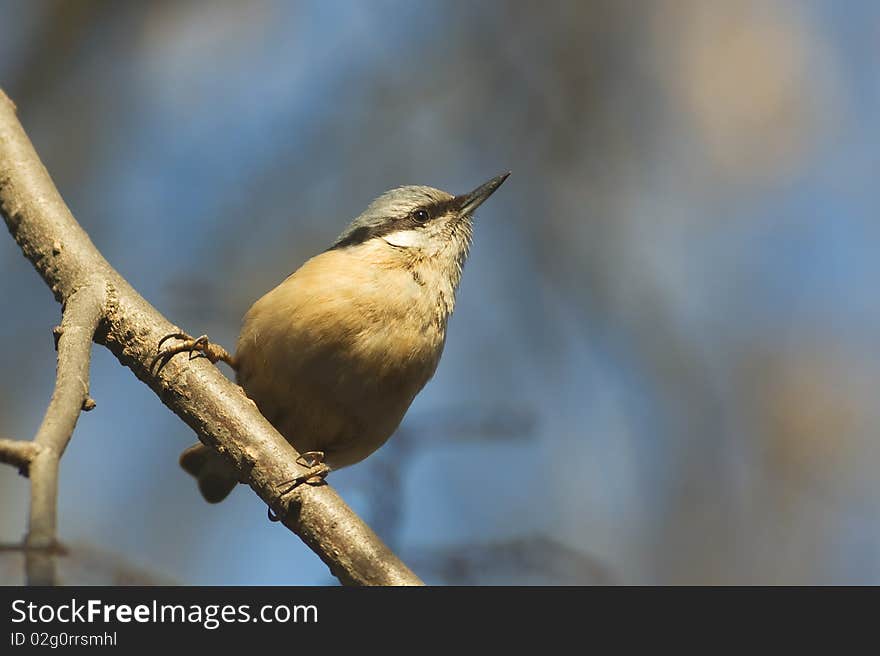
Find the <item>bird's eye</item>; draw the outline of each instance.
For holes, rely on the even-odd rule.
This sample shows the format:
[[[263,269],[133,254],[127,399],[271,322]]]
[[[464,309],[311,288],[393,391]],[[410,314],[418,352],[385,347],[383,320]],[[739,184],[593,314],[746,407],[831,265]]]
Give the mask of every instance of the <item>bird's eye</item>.
[[[418,209],[413,212],[412,216],[415,221],[419,223],[424,223],[428,221],[429,217],[429,213],[424,209]]]

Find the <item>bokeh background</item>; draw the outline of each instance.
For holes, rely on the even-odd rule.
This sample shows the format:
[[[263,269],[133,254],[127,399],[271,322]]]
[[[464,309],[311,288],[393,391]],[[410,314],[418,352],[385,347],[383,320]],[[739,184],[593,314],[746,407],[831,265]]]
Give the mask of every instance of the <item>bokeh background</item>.
[[[880,4],[866,0],[471,2],[458,1],[146,2],[4,0],[0,5],[0,84],[17,103],[21,120],[75,215],[113,265],[151,302],[185,329],[231,346],[248,305],[323,247],[380,192],[401,184],[428,184],[460,193],[509,168],[514,174],[481,210],[443,360],[394,439],[366,462],[331,475],[342,496],[429,583],[880,583],[880,195],[880,80]],[[61,573],[67,582],[176,582],[186,584],[324,584],[332,581],[324,565],[284,529],[269,523],[259,498],[242,486],[221,506],[206,506],[176,458],[195,436],[105,350],[96,348],[91,382],[97,410],[83,416],[62,464],[61,537],[72,549]],[[0,436],[27,438],[36,432],[55,376],[51,331],[60,308],[9,237],[0,240]],[[15,543],[25,532],[28,482],[5,466],[0,469],[0,542]],[[0,552],[0,581],[23,582],[20,554]]]

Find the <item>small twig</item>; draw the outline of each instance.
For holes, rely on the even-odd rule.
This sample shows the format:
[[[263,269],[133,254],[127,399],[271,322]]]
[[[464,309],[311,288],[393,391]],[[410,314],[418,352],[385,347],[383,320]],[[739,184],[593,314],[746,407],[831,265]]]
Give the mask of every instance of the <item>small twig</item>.
[[[40,447],[32,441],[14,440],[5,438],[0,438],[0,463],[8,464],[17,467],[22,475],[28,476],[29,467],[32,461],[40,450]]]
[[[51,400],[33,442],[38,451],[28,464],[31,483],[31,504],[26,544],[33,548],[50,550],[56,544],[57,508],[59,464],[88,396],[89,366],[92,340],[102,316],[104,293],[99,282],[78,288],[68,299],[64,309],[58,345],[56,384]],[[29,551],[26,565],[28,583],[32,585],[55,585],[55,562],[51,551]]]
[[[0,543],[0,553],[15,552],[26,553],[30,551],[40,551],[44,552],[48,551],[60,555],[66,555],[67,550],[62,544],[58,543],[48,548],[42,547],[33,547],[28,545],[24,542],[19,542],[17,543]]]

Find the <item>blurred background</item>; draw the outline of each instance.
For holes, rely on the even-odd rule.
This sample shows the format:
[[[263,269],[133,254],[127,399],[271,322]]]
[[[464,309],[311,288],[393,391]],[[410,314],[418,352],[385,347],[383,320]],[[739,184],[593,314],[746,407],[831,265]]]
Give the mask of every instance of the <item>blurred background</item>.
[[[371,459],[330,477],[343,496],[426,582],[439,584],[880,583],[880,342],[880,199],[877,192],[880,167],[880,3],[826,0],[466,2],[462,1],[150,2],[4,0],[0,5],[0,85],[18,104],[20,118],[72,211],[110,262],[173,323],[231,347],[248,305],[331,241],[379,192],[403,184],[427,184],[460,193],[509,168],[513,176],[481,211],[440,370],[414,404],[398,434]],[[95,348],[91,380],[97,410],[83,416],[61,466],[60,537],[72,549],[61,572],[68,583],[323,584],[334,581],[321,561],[283,528],[268,522],[261,500],[243,486],[219,507],[206,505],[176,459],[194,435],[103,348]],[[37,429],[54,383],[51,327],[60,321],[59,306],[10,238],[0,239],[0,436],[30,438]],[[0,468],[0,542],[17,543],[26,529],[28,482],[9,466]],[[0,582],[18,584],[25,580],[19,553],[2,552]]]

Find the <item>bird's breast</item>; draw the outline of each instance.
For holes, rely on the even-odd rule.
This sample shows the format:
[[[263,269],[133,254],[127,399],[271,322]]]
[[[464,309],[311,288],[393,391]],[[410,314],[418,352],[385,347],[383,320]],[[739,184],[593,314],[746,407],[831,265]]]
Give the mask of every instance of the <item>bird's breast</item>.
[[[261,411],[299,450],[324,450],[332,467],[358,461],[379,447],[396,429],[416,394],[433,375],[442,352],[445,336],[445,320],[439,323],[434,316],[436,301],[427,297],[425,288],[405,269],[380,269],[331,251],[314,258],[256,303],[246,315],[238,346],[239,382]]]

